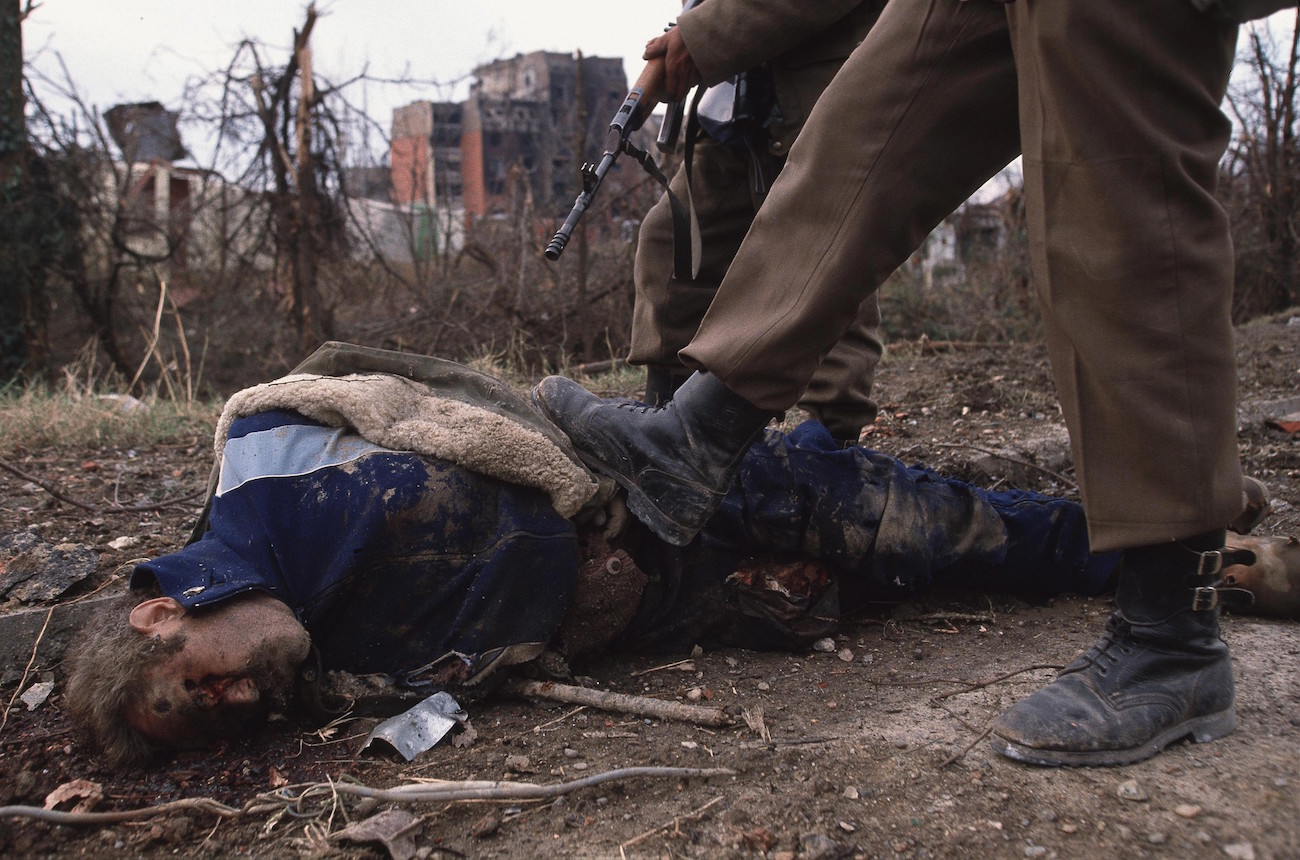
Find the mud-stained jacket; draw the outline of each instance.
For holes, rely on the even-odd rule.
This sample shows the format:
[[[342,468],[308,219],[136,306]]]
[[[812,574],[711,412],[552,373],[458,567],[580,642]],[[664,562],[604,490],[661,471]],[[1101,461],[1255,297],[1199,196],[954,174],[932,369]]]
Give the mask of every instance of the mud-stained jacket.
[[[164,592],[195,612],[245,592],[262,591],[288,604],[309,633],[325,667],[359,674],[384,673],[405,682],[472,682],[499,666],[536,658],[551,639],[570,600],[578,564],[574,524],[557,514],[544,492],[488,478],[445,461],[378,447],[344,428],[330,427],[289,411],[272,411],[236,420],[231,427],[205,534],[178,552],[136,566],[133,586],[152,576]]]

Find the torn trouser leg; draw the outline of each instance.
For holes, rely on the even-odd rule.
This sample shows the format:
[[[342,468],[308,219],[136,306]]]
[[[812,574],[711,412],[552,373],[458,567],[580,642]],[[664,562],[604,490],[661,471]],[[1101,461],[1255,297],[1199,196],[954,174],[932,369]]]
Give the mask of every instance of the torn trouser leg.
[[[862,448],[838,449],[824,427],[809,421],[787,436],[768,432],[745,456],[738,479],[703,533],[706,545],[754,549],[819,559],[839,580],[846,610],[864,602],[903,596],[931,585],[956,585],[1035,596],[1068,592],[1097,593],[1106,588],[1115,558],[1089,555],[1083,508],[1074,502],[1022,491],[991,492],[918,468],[908,468],[892,457]]]

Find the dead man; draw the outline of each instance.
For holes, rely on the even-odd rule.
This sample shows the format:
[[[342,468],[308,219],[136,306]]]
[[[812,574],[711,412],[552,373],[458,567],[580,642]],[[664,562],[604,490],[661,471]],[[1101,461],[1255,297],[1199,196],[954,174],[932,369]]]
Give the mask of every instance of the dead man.
[[[303,664],[360,675],[380,674],[405,688],[475,690],[506,667],[530,662],[550,648],[572,659],[613,648],[666,652],[693,647],[802,648],[833,631],[840,619],[867,606],[946,584],[1024,596],[1102,592],[1110,588],[1115,556],[1090,556],[1081,506],[1027,491],[986,491],[860,447],[840,448],[822,425],[810,421],[788,434],[770,431],[752,447],[723,504],[696,541],[682,548],[661,541],[618,507],[572,452],[563,436],[503,382],[447,361],[328,343],[289,376],[232,396],[218,425],[214,487],[202,526],[185,548],[136,566],[126,599],[92,624],[69,662],[68,707],[113,764],[137,761],[168,750],[205,746],[270,715],[294,712]]]

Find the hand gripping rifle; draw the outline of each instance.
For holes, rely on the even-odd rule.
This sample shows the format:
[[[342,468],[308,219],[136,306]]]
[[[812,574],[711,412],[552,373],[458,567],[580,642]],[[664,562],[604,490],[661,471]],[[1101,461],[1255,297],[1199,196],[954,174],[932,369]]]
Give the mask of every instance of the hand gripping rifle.
[[[656,141],[657,148],[662,152],[671,153],[676,150],[684,119],[686,105],[684,101],[671,101],[665,103],[665,112]],[[686,12],[698,4],[702,0],[687,0],[683,4],[682,11]],[[676,26],[676,22],[672,22],[665,28],[665,32]]]
[[[694,272],[694,260],[698,260],[698,228],[690,217],[687,208],[669,188],[667,178],[655,163],[650,153],[632,144],[629,138],[643,124],[646,117],[641,105],[647,86],[662,76],[663,59],[656,59],[649,63],[627,95],[611,121],[600,160],[596,164],[584,162],[580,170],[583,186],[564,222],[545,249],[545,257],[551,261],[557,260],[565,249],[580,219],[591,203],[602,182],[621,154],[625,153],[637,161],[667,191],[675,230],[682,229],[692,236],[692,240],[683,251],[675,251],[675,268],[678,273]]]

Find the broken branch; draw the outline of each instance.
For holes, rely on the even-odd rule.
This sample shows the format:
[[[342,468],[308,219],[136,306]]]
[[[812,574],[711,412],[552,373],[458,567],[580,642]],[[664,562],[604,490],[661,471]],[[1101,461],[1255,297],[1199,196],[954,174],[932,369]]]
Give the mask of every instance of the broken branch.
[[[698,820],[707,810],[724,800],[724,796],[717,796],[702,806],[691,812],[674,817],[671,821],[644,832],[620,844],[620,856],[626,858],[626,849],[666,829],[671,826],[676,828],[682,820],[691,821]]]
[[[708,726],[721,727],[732,725],[733,721],[721,707],[696,706],[645,697],[540,681],[517,680],[508,682],[501,688],[509,694],[527,698],[535,698],[565,703],[586,705],[606,710],[652,718],[690,722]]]
[[[58,824],[87,824],[114,823],[148,818],[184,809],[191,809],[213,813],[221,817],[234,817],[242,814],[242,810],[230,807],[208,798],[187,798],[153,806],[128,810],[101,812],[68,812],[29,806],[0,806],[0,818],[11,817],[26,817]]]
[[[329,787],[333,792],[385,802],[443,802],[467,800],[532,800],[553,798],[607,782],[637,777],[690,778],[734,775],[735,771],[728,768],[700,768],[643,766],[616,769],[561,783],[543,784],[502,781],[436,782],[409,783],[388,789],[377,789],[350,783],[333,783]],[[294,805],[312,794],[318,794],[326,787],[322,784],[316,784],[295,795],[284,789],[270,795],[263,795],[259,800]]]

